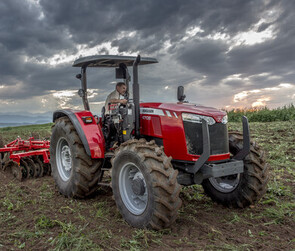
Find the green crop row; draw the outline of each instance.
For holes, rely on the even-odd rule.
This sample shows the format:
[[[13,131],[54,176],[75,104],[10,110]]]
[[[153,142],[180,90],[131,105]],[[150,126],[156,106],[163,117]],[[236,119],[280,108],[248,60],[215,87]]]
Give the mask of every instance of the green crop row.
[[[247,116],[249,122],[263,122],[284,121],[290,121],[295,120],[295,107],[292,103],[290,105],[274,109],[270,109],[266,107],[262,108],[248,109],[235,109],[228,111],[227,110],[229,121],[232,122],[240,122],[242,116]]]
[[[2,138],[2,141],[6,144],[14,140],[18,137],[20,137],[25,140],[29,139],[28,138],[33,136],[36,139],[50,139],[52,122],[47,124],[41,124],[21,126],[13,127],[8,127],[0,128],[0,141]]]

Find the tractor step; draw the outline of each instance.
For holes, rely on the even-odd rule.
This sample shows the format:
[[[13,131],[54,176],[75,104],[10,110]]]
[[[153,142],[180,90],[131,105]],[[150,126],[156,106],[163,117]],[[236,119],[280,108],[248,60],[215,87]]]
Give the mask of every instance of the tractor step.
[[[114,156],[114,152],[106,152],[105,154],[105,158],[112,158]]]
[[[98,185],[103,186],[111,187],[111,184],[109,183],[99,182]]]

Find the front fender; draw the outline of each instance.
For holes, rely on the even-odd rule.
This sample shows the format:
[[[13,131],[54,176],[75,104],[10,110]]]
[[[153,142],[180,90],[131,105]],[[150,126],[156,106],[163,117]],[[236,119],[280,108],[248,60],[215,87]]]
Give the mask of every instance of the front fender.
[[[68,109],[63,110],[58,110],[53,113],[53,122],[55,122],[58,118],[66,116],[70,119],[76,130],[84,146],[86,153],[93,158],[104,158],[105,147],[105,143],[103,134],[100,125],[95,124],[95,119],[90,111],[80,111]],[[84,123],[83,117],[92,117],[92,123]]]

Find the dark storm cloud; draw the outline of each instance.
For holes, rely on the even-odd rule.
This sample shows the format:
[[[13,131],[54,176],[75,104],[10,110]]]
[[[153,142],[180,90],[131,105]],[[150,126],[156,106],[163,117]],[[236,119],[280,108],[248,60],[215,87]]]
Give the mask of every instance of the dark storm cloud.
[[[180,48],[176,48],[176,52],[178,60],[188,67],[192,69],[197,72],[201,73],[211,80],[206,81],[206,83],[210,84],[208,81],[212,81],[211,84],[212,84],[216,85],[216,81],[223,79],[226,75],[231,75],[232,71],[231,72],[230,67],[227,63],[227,57],[226,52],[229,46],[218,40],[197,40],[190,40],[189,42],[182,44]]]
[[[196,1],[192,0],[184,1],[180,0],[172,1],[168,0],[154,1],[133,1],[129,0],[101,1],[94,0],[86,1],[82,0],[76,1],[67,0],[61,1],[56,0],[52,1],[41,0],[40,2],[46,18],[50,24],[59,27],[65,27],[73,36],[73,40],[78,43],[86,43],[90,45],[107,41],[113,41],[119,33],[123,31],[138,31],[138,39],[143,41],[151,36],[154,40],[149,43],[156,43],[160,49],[163,42],[169,39],[172,41],[178,41],[183,35],[186,29],[194,25],[200,26],[204,31],[204,35],[219,31],[225,31],[229,33],[234,33],[247,30],[250,26],[254,24],[259,20],[257,14],[261,11],[264,6],[261,1],[247,1],[239,0],[226,2],[217,0],[213,1]],[[119,50],[132,49],[134,47],[132,43],[125,43],[127,39],[123,37],[121,43],[116,43],[124,48]]]
[[[47,65],[43,65],[27,62],[27,57],[34,57],[38,60],[43,60],[63,50],[70,50],[75,52],[74,43],[66,37],[64,30],[57,27],[51,26],[41,18],[41,11],[37,6],[25,1],[12,0],[10,1],[2,1],[0,4],[0,74],[0,85],[8,86],[10,88],[0,89],[0,99],[18,99],[45,94],[51,88],[56,89],[55,85],[60,84],[65,72],[61,73],[60,68],[52,68]],[[60,80],[49,83],[54,76],[59,76]]]
[[[45,22],[41,15],[40,9],[26,1],[10,0],[12,1],[2,1],[0,5],[0,21],[1,25],[0,36],[0,42],[2,46],[10,52],[15,52],[19,54],[24,54],[30,56],[37,56],[44,57],[49,56],[62,49],[66,49],[73,48],[73,43],[66,38],[65,30],[58,27],[51,26],[50,23]]]
[[[294,46],[295,42],[295,19],[293,13],[295,5],[288,2],[282,2],[277,5],[278,10],[283,11],[275,24],[276,34],[274,38],[268,40],[262,43],[251,45],[242,45],[234,47],[232,50],[228,51],[230,45],[218,40],[190,40],[180,46],[175,48],[175,54],[181,62],[197,72],[200,72],[210,77],[203,84],[215,84],[232,74],[240,74],[242,78],[245,78],[265,73],[268,76],[255,77],[251,78],[253,86],[260,87],[268,86],[270,87],[278,84],[278,80],[283,81],[289,81],[294,82],[295,54]],[[257,29],[261,31],[274,24],[263,24]],[[240,82],[241,86],[246,83]],[[249,88],[253,88],[250,84]]]
[[[167,0],[147,0],[143,1],[119,0],[110,1],[104,0],[62,0],[40,0],[38,4],[32,4],[31,1],[10,0],[0,2],[0,72],[1,76],[0,85],[11,86],[11,92],[0,90],[0,98],[22,98],[46,94],[51,90],[73,89],[78,88],[79,82],[73,77],[80,70],[72,68],[70,64],[60,64],[55,67],[45,64],[34,63],[25,59],[30,56],[40,61],[46,60],[54,55],[65,52],[69,55],[77,53],[76,45],[86,45],[91,48],[105,42],[110,42],[112,46],[117,47],[119,52],[140,52],[145,55],[160,56],[159,61],[164,63],[159,65],[160,69],[151,68],[153,74],[147,73],[143,75],[153,86],[158,78],[162,86],[175,85],[180,82],[185,83],[207,76],[201,84],[206,85],[217,85],[232,74],[240,74],[242,78],[250,78],[254,85],[259,87],[276,85],[278,80],[273,76],[279,76],[280,81],[294,81],[295,57],[294,53],[295,35],[294,1],[248,1],[240,0],[226,1],[214,0],[210,1],[180,0],[171,1]],[[259,22],[265,11],[272,8],[279,13],[272,21],[261,23],[257,31],[262,32],[270,27],[274,27],[276,37],[259,44],[238,46],[229,51],[231,44],[222,40],[215,40],[206,36],[222,33],[232,38],[240,32],[246,32]],[[108,89],[114,88],[105,84],[115,79],[112,71],[100,71],[90,76],[90,88],[98,88],[94,85]],[[195,36],[182,41],[188,29],[193,27],[200,27],[200,32]],[[162,50],[168,43],[172,44],[168,55],[164,55]],[[233,85],[242,86],[244,81],[228,81],[226,85]],[[17,83],[22,83],[27,87],[22,90],[17,90]],[[100,49],[99,53],[110,53],[107,47]],[[269,73],[257,78],[260,73]]]
[[[153,36],[151,36],[144,39],[134,39],[134,37],[125,37],[121,39],[117,39],[112,42],[111,45],[115,47],[118,47],[118,51],[121,52],[128,51],[135,52],[139,51],[144,52],[148,54],[152,54],[157,51],[163,46],[163,41],[161,44],[160,42],[156,43],[154,42],[158,40]]]

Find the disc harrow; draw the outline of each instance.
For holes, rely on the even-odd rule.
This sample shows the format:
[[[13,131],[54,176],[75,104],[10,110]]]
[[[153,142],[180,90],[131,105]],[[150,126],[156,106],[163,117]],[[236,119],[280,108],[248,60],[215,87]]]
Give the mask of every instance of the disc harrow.
[[[34,137],[31,137],[27,140],[23,140],[19,138],[5,145],[4,145],[0,136],[0,168],[4,171],[8,171],[12,173],[14,177],[20,181],[29,178],[36,178],[51,174],[50,157],[49,149],[50,145],[50,142],[46,140],[34,140]]]

